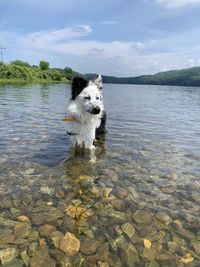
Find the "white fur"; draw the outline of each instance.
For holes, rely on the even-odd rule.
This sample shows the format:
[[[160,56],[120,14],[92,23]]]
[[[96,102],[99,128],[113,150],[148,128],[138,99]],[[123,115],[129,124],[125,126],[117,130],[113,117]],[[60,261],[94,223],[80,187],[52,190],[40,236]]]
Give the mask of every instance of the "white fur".
[[[100,127],[101,119],[104,109],[103,100],[100,88],[102,87],[102,80],[100,74],[95,81],[90,81],[87,87],[83,89],[81,93],[77,96],[75,100],[71,100],[67,109],[67,113],[68,117],[74,117],[77,121],[68,122],[66,131],[77,135],[69,135],[70,140],[73,146],[80,145],[78,146],[83,146],[87,149],[93,149],[94,147],[93,143],[95,139],[95,134],[96,128]],[[91,109],[97,106],[100,108],[100,113],[96,115],[90,113]],[[91,97],[88,100],[83,97]]]

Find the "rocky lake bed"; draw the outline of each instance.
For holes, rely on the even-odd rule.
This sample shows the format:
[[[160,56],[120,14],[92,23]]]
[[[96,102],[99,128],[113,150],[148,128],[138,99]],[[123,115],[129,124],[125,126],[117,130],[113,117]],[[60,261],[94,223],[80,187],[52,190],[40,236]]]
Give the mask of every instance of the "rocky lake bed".
[[[193,121],[186,121],[185,114],[181,113],[181,102],[193,101],[193,108],[185,108],[188,114],[199,111],[199,106],[196,100],[196,92],[174,90],[181,100],[175,107],[169,100],[174,93],[169,89],[155,88],[148,100],[143,97],[151,89],[140,86],[134,87],[124,86],[124,92],[135,90],[130,103],[122,100],[121,87],[111,86],[105,89],[106,106],[108,110],[108,132],[105,139],[98,141],[95,153],[95,160],[91,160],[88,153],[70,151],[64,128],[59,119],[63,116],[69,92],[63,84],[44,87],[0,88],[0,111],[2,115],[0,122],[3,126],[0,137],[0,267],[22,267],[26,266],[37,267],[77,267],[110,267],[160,267],[196,267],[200,266],[200,172],[199,135],[197,130],[200,123],[198,116],[193,116]],[[121,111],[116,107],[109,105],[114,101],[122,104]],[[152,104],[158,97],[161,103],[152,109]],[[175,115],[171,116],[173,105]],[[195,94],[191,101],[191,93]],[[117,90],[115,96],[112,90]],[[130,113],[128,116],[127,107]]]

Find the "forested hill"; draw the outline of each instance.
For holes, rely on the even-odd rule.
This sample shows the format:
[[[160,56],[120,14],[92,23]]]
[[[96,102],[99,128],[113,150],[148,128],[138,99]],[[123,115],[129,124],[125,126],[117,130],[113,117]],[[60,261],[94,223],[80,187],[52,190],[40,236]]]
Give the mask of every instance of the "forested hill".
[[[104,76],[103,74],[103,82],[105,83],[126,84],[139,84],[160,85],[167,85],[188,86],[200,86],[200,67],[194,67],[192,68],[185,69],[179,70],[175,70],[163,72],[158,73],[154,75],[146,75],[135,77],[124,77]],[[89,80],[89,78],[94,77],[95,74],[87,74],[85,75]]]

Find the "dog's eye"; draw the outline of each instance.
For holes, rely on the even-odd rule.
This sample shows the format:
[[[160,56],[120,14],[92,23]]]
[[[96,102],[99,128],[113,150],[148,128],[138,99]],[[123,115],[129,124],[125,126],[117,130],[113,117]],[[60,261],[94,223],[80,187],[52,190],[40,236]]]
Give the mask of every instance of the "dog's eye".
[[[84,99],[86,100],[90,100],[92,98],[89,96],[85,96]]]
[[[101,98],[97,97],[96,96],[96,100],[99,100]]]

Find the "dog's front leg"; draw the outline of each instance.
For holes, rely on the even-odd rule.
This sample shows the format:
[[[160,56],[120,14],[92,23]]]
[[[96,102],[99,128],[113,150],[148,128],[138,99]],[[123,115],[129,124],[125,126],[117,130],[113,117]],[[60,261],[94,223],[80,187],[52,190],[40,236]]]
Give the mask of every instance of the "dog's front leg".
[[[85,147],[86,149],[90,149],[91,150],[95,148],[95,146],[93,144],[95,137],[95,128],[93,129],[90,130],[92,131],[89,131],[87,138],[85,141]]]
[[[85,144],[85,148],[88,149],[92,150],[96,148],[95,147],[93,144],[93,140],[88,141],[90,140],[86,141]]]

